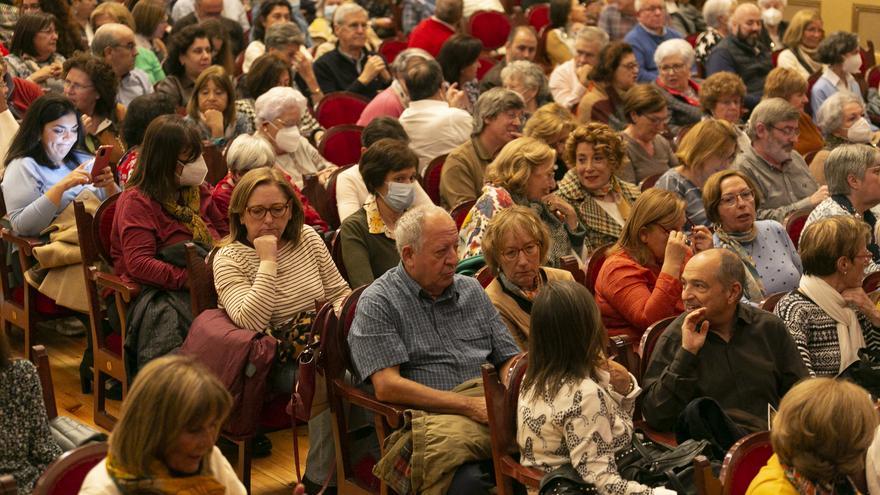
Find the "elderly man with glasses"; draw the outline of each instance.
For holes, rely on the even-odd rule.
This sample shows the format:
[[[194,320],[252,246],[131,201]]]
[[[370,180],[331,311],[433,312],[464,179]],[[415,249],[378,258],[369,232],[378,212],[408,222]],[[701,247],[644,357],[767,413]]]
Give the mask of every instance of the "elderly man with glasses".
[[[136,97],[153,92],[153,87],[148,76],[143,70],[135,68],[135,61],[138,51],[135,41],[135,35],[131,28],[121,24],[111,23],[103,25],[96,30],[91,49],[94,55],[108,63],[112,68],[119,82],[119,87],[117,93],[117,102],[126,106]]]

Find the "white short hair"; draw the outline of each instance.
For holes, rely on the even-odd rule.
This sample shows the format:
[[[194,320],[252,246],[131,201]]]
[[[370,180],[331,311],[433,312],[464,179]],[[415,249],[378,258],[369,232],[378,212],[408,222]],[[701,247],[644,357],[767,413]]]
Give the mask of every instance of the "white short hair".
[[[693,64],[695,59],[695,53],[693,48],[689,42],[683,39],[671,39],[661,43],[656,49],[654,53],[654,62],[659,67],[663,59],[672,55],[677,55],[683,58],[683,59],[689,70]]]
[[[844,107],[850,104],[858,104],[864,113],[865,106],[860,97],[854,93],[846,90],[842,90],[836,92],[825,100],[817,111],[815,119],[816,124],[826,137],[830,136],[833,132],[839,129],[844,123]]]
[[[306,110],[307,100],[299,91],[289,87],[283,87],[279,86],[272,88],[257,98],[254,104],[255,108],[256,122],[258,126],[264,122],[270,122],[276,119],[286,110],[293,107],[297,109],[302,117]]]
[[[643,3],[648,0],[635,0],[634,3],[634,8],[637,13],[641,10]],[[662,6],[665,12],[666,9],[665,1],[661,0],[661,8]]]
[[[502,82],[506,81],[510,78],[519,78],[523,85],[530,89],[536,90],[540,93],[547,88],[547,79],[543,69],[536,64],[525,60],[519,60],[507,64],[501,72],[501,78]]]
[[[424,239],[422,234],[425,226],[425,218],[433,214],[444,215],[451,220],[451,215],[441,207],[431,204],[414,207],[406,211],[397,221],[394,232],[394,236],[398,253],[402,256],[403,250],[406,246],[411,246],[415,252],[420,250]]]
[[[246,134],[242,134],[234,139],[230,144],[226,152],[226,161],[230,172],[242,174],[250,170],[266,167],[273,166],[276,159],[276,155],[270,144],[265,140],[258,137]]]
[[[576,35],[576,40],[583,40],[590,43],[597,43],[600,45],[600,49],[609,43],[609,34],[597,27],[593,26],[585,26],[578,31]]]
[[[757,0],[757,2],[758,6],[762,8],[762,9],[767,7],[767,4],[772,0]],[[787,6],[787,0],[780,0],[782,4],[783,8]]]
[[[703,5],[702,14],[707,26],[715,28],[720,25],[720,18],[723,16],[729,16],[730,11],[734,4],[734,0],[707,0],[705,4]]]
[[[332,20],[333,27],[336,27],[343,23],[348,16],[355,13],[362,13],[368,16],[368,11],[355,2],[348,2],[339,5],[335,11]]]

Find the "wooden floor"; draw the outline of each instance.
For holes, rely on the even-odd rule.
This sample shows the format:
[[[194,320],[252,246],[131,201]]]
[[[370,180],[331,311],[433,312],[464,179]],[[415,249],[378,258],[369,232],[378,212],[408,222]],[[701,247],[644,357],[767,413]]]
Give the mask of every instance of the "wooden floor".
[[[58,414],[72,417],[101,431],[105,431],[93,423],[93,396],[81,394],[79,380],[79,365],[85,346],[85,337],[66,337],[51,331],[38,331],[31,341],[37,344],[43,344],[47,349],[51,364]],[[252,479],[251,488],[253,494],[290,494],[296,477],[293,466],[293,442],[291,429],[269,434],[273,447],[271,456],[260,459],[255,459],[252,468]],[[14,328],[8,336],[14,352],[21,358],[23,342],[20,331]],[[308,447],[308,439],[304,427],[299,432],[300,461],[303,468]],[[118,412],[119,402],[110,401],[108,407],[114,413]]]

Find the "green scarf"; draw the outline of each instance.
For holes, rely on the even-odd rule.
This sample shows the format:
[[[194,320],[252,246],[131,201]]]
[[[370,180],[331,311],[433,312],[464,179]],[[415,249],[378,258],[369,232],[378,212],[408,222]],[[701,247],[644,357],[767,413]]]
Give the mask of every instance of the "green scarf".
[[[181,189],[181,195],[184,201],[183,206],[173,200],[167,201],[162,203],[163,209],[185,226],[192,232],[194,241],[209,249],[213,247],[214,241],[205,222],[200,215],[200,192],[198,186],[185,187]]]

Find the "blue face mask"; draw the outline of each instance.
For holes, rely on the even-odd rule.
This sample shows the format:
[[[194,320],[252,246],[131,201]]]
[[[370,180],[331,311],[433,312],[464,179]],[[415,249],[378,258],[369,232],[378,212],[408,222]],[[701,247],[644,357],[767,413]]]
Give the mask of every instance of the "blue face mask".
[[[414,201],[415,189],[415,183],[408,183],[388,182],[388,191],[382,198],[389,207],[398,213],[402,213],[409,209]]]
[[[323,12],[324,12],[324,18],[328,21],[332,22],[333,18],[333,16],[338,6],[339,5],[325,5]]]

